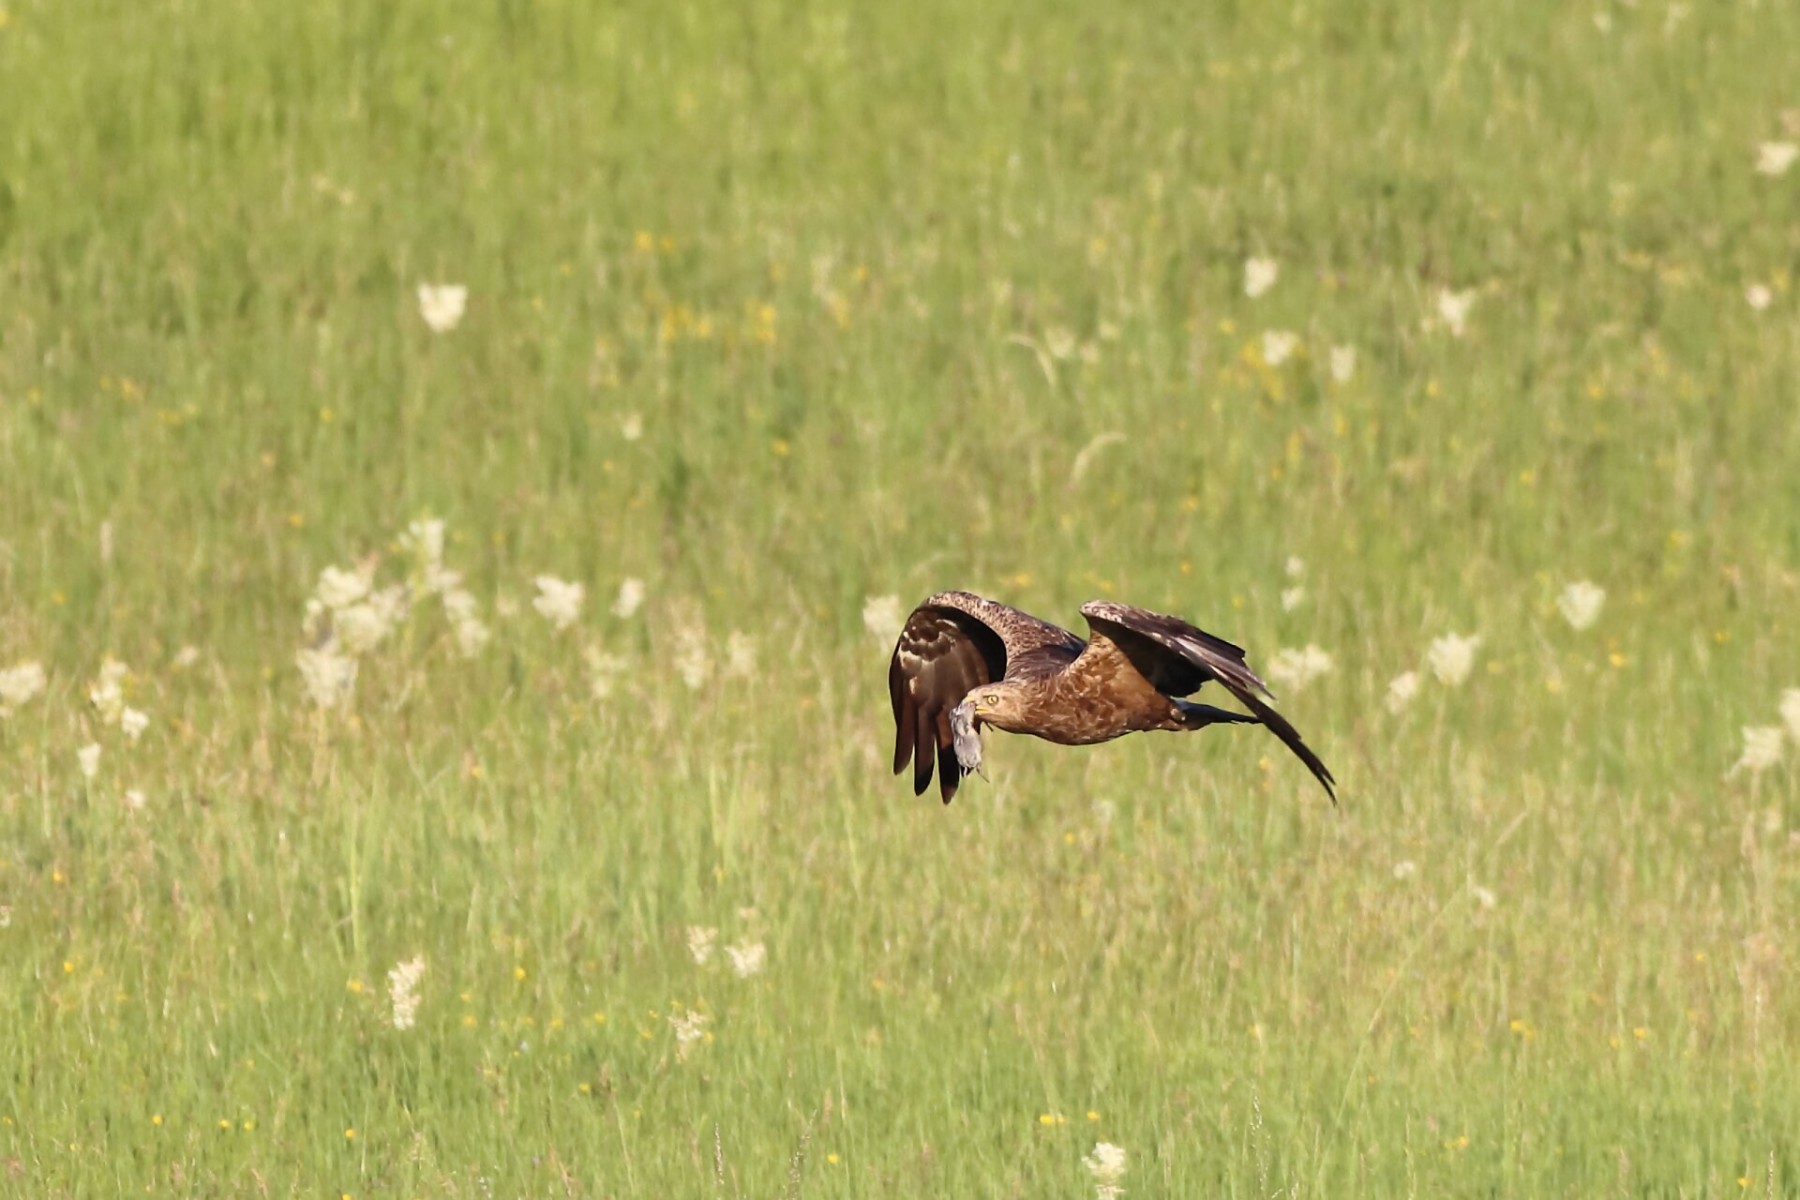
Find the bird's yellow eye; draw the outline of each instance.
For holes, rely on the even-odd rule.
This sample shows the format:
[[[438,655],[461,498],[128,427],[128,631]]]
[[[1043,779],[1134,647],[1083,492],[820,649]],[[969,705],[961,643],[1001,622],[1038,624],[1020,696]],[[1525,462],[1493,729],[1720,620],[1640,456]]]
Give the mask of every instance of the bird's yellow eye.
[[[994,707],[998,702],[998,695],[994,693],[988,693],[980,697],[978,701],[978,706],[983,707]]]

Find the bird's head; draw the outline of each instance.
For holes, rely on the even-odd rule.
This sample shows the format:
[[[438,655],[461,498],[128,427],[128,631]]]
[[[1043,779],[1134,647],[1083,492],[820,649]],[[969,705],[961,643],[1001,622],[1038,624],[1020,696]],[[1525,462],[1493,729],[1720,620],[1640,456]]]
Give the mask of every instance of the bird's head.
[[[1020,732],[1024,717],[1023,706],[1016,688],[1001,683],[979,686],[970,693],[964,702],[971,706],[973,720],[976,728],[985,723],[1010,732]]]

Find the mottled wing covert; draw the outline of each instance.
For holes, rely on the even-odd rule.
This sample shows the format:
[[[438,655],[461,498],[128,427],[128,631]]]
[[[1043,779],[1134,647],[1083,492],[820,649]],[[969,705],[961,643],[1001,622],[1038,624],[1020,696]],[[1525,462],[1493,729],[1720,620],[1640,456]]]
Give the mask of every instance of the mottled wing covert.
[[[896,644],[889,670],[890,695],[896,728],[895,774],[913,762],[915,793],[922,794],[931,782],[935,758],[944,803],[953,799],[962,774],[954,749],[955,735],[949,713],[975,687],[1020,673],[1054,670],[1078,653],[1082,643],[1074,634],[1005,605],[965,592],[942,592],[928,598],[910,614]]]
[[[1172,696],[1187,696],[1209,680],[1219,682],[1306,764],[1336,804],[1333,775],[1316,754],[1307,746],[1298,731],[1266,701],[1273,699],[1266,684],[1247,666],[1244,650],[1181,619],[1124,604],[1094,600],[1080,609],[1091,625],[1113,640],[1152,685]]]
[[[890,664],[889,685],[896,730],[894,769],[897,775],[913,760],[915,794],[922,794],[930,784],[936,760],[943,800],[948,804],[957,790],[961,773],[955,754],[950,712],[973,688],[1003,677],[1006,660],[1004,643],[992,629],[970,614],[954,608],[934,606],[929,601],[913,611],[899,635]]]

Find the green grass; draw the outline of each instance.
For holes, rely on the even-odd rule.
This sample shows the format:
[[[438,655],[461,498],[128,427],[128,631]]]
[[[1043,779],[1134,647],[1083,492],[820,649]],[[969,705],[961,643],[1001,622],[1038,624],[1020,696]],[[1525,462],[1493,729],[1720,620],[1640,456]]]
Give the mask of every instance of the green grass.
[[[1756,143],[1782,138],[1800,11],[1791,5],[1257,4],[592,5],[561,0],[395,5],[0,2],[0,665],[43,662],[50,686],[0,724],[0,1186],[18,1195],[1085,1196],[1095,1141],[1126,1147],[1128,1196],[1735,1196],[1800,1190],[1799,759],[1729,776],[1746,725],[1773,725],[1782,689],[1800,686],[1800,172],[1756,174]],[[1068,624],[1098,594],[1183,613],[1271,661],[1277,648],[1322,645],[1335,669],[1282,701],[1343,783],[1333,812],[1301,766],[1254,728],[1070,750],[994,735],[987,767],[948,810],[889,775],[884,642],[862,625],[868,597],[979,589]],[[315,711],[295,666],[305,602],[323,568],[376,556],[383,585],[408,577],[400,530],[437,515],[494,640],[465,661],[434,601],[365,658],[347,710]],[[1450,631],[1484,636],[1473,677],[1388,712],[1386,685]],[[109,654],[151,726],[135,744],[100,719],[86,692]],[[767,945],[768,969],[750,979],[688,955],[690,925]],[[541,572],[588,586],[582,619],[560,635],[529,604]],[[424,280],[470,287],[461,327],[432,335],[413,294]],[[425,957],[417,1027],[393,1028],[386,974]],[[1593,628],[1569,629],[1553,601],[1582,577],[1610,594]],[[1464,337],[1429,325],[1442,290],[1476,290]],[[625,661],[610,698],[591,695],[588,648]],[[1242,289],[1247,256],[1276,258],[1280,282],[1254,301]],[[1260,356],[1264,329],[1295,331],[1302,349],[1276,368]],[[756,675],[723,670],[732,631],[754,638]],[[676,660],[703,637],[713,673],[690,690]],[[648,582],[641,613],[608,611],[626,576]],[[1304,559],[1305,602],[1283,609],[1288,556]],[[684,1057],[670,1017],[710,1018]],[[1357,348],[1354,378],[1332,381],[1329,348]]]

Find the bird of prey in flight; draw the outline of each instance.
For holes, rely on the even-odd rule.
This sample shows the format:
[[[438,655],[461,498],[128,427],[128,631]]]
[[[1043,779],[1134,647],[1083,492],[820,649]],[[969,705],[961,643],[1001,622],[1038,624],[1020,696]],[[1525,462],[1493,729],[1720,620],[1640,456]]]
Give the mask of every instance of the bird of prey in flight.
[[[1098,744],[1140,730],[1196,730],[1217,723],[1262,723],[1308,767],[1335,802],[1334,777],[1293,726],[1267,702],[1273,698],[1264,682],[1247,666],[1243,650],[1178,618],[1123,604],[1095,600],[1080,608],[1091,630],[1088,640],[1014,608],[970,593],[949,590],[929,597],[910,614],[900,634],[890,663],[889,686],[896,729],[895,774],[913,762],[916,795],[929,787],[936,762],[944,804],[951,801],[964,774],[981,771],[981,725],[1070,745]],[[1210,680],[1219,682],[1252,716],[1185,700]]]

